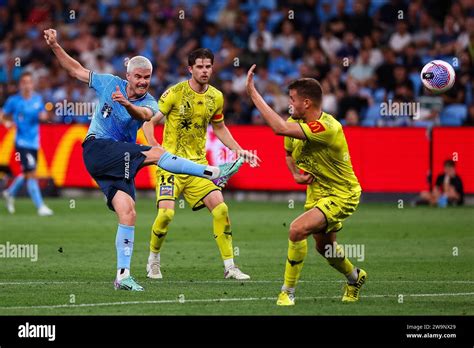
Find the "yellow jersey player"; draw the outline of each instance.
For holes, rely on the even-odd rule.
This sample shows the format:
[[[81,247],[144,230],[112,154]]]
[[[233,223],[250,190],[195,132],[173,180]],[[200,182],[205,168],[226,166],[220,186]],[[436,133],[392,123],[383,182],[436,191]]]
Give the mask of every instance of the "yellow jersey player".
[[[207,164],[205,147],[206,143],[207,128],[210,122],[215,134],[223,144],[243,158],[247,159],[253,167],[258,164],[259,158],[248,151],[243,150],[233,137],[224,123],[223,106],[224,101],[223,94],[217,89],[209,84],[214,60],[214,55],[210,50],[201,48],[190,53],[188,59],[188,69],[192,76],[189,80],[178,83],[164,92],[159,101],[159,111],[152,120],[143,126],[144,133],[150,145],[158,145],[154,135],[154,126],[158,124],[162,118],[166,116],[162,146],[168,151],[201,164]],[[156,188],[158,212],[157,216],[152,227],[150,245],[150,253],[147,265],[147,277],[155,279],[162,279],[160,264],[160,252],[167,234],[169,225],[175,214],[175,200],[181,193],[194,211],[206,206],[213,216],[213,231],[224,265],[224,277],[242,280],[251,279],[248,275],[243,273],[233,262],[232,232],[227,207],[220,189],[226,184],[228,178],[218,181],[213,181],[186,175],[176,175],[164,170],[158,169],[156,173],[157,177],[157,184]]]
[[[312,234],[316,242],[316,250],[327,259],[328,263],[347,278],[342,302],[353,302],[359,300],[359,292],[367,277],[367,272],[354,266],[345,256],[342,246],[336,244],[336,233],[341,230],[343,221],[353,213],[358,205],[361,192],[361,188],[353,171],[346,141],[341,124],[332,116],[321,110],[322,96],[321,86],[315,79],[303,78],[292,82],[289,87],[290,106],[293,118],[286,122],[270,108],[255,88],[253,78],[254,64],[247,74],[247,91],[253,102],[275,134],[285,136],[285,148],[287,152],[287,163],[297,183],[308,184],[305,212],[293,221],[290,226],[288,255],[285,268],[284,284],[276,305],[295,305],[295,288],[300,275],[307,252],[307,237]]]

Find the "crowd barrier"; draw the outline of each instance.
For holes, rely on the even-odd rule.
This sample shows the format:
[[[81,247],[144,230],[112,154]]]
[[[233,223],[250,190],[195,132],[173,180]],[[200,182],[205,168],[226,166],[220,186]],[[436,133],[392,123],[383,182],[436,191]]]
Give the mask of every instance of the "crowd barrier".
[[[428,189],[436,177],[442,170],[444,159],[456,160],[458,173],[463,180],[466,193],[474,193],[474,128],[434,128],[431,132],[423,128],[380,128],[346,127],[344,131],[348,142],[353,165],[364,192],[401,192],[410,193]],[[238,174],[230,180],[229,188],[243,190],[272,190],[279,191],[304,190],[305,186],[299,185],[294,182],[286,166],[282,137],[275,136],[267,126],[240,126],[229,126],[235,139],[246,149],[255,151],[262,160],[260,168],[254,168],[244,165]],[[38,176],[43,177],[51,177],[57,187],[96,187],[95,183],[88,174],[83,163],[81,143],[87,133],[87,125],[41,125],[41,147],[38,158]],[[15,152],[14,143],[15,130],[0,126],[0,166],[9,166],[14,174],[20,171],[19,159]],[[226,157],[224,147],[216,137],[209,130],[207,152],[210,163],[222,162]],[[156,183],[155,172],[157,167],[151,166],[141,170],[136,179],[136,187],[142,189],[154,187]],[[162,139],[162,127],[157,127],[155,130],[158,141]],[[138,135],[138,143],[146,143],[141,130]]]

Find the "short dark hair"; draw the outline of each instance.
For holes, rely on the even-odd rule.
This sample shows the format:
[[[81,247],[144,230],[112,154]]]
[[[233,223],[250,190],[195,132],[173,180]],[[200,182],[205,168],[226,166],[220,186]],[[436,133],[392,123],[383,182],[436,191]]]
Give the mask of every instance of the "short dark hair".
[[[21,73],[20,78],[19,76],[19,81],[21,80],[25,77],[31,77],[32,79],[32,73],[28,71]]]
[[[300,78],[290,83],[288,87],[289,90],[296,90],[298,95],[311,100],[318,106],[321,106],[322,102],[322,88],[320,84],[316,79],[310,78]]]
[[[188,56],[188,65],[192,67],[195,63],[197,59],[210,59],[212,65],[214,62],[214,56],[211,50],[210,50],[206,48],[200,48],[193,50]]]
[[[444,161],[444,166],[447,167],[455,168],[455,161],[451,160],[452,159],[448,159]]]

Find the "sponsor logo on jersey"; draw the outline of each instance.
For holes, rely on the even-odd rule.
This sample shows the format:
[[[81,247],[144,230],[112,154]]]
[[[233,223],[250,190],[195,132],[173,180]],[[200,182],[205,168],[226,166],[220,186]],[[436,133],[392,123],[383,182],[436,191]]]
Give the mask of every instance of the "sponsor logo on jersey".
[[[322,123],[321,123],[318,121],[312,121],[314,122],[310,122],[306,125],[308,125],[312,133],[317,133],[322,132],[326,130]]]
[[[174,191],[174,187],[170,185],[162,185],[164,186],[160,186],[160,196],[173,196]]]

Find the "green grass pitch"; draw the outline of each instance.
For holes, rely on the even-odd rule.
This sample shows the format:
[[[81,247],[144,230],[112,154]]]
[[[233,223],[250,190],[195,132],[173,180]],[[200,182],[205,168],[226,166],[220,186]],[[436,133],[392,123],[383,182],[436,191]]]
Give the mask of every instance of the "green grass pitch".
[[[466,207],[441,209],[405,207],[399,210],[398,204],[362,204],[353,216],[347,220],[338,238],[341,244],[364,244],[365,260],[353,262],[368,271],[368,280],[361,293],[362,299],[353,305],[341,303],[343,277],[330,267],[314,248],[314,240],[310,238],[308,255],[297,291],[296,307],[278,308],[275,301],[282,283],[287,247],[287,235],[290,222],[302,212],[302,202],[291,209],[284,203],[228,202],[233,229],[234,247],[238,248],[237,264],[253,278],[247,282],[223,279],[223,268],[216,245],[212,237],[212,220],[207,210],[193,212],[187,207],[177,211],[162,252],[162,268],[164,280],[147,280],[145,270],[150,229],[155,216],[154,200],[140,198],[137,204],[137,219],[132,274],[145,288],[145,292],[114,291],[116,216],[106,208],[102,199],[77,199],[73,202],[66,198],[47,201],[56,214],[52,218],[37,217],[30,200],[17,199],[17,214],[11,217],[1,205],[0,218],[0,244],[38,244],[38,260],[34,262],[24,258],[0,258],[0,315],[474,315],[474,274],[472,268],[474,258],[473,209]]]

